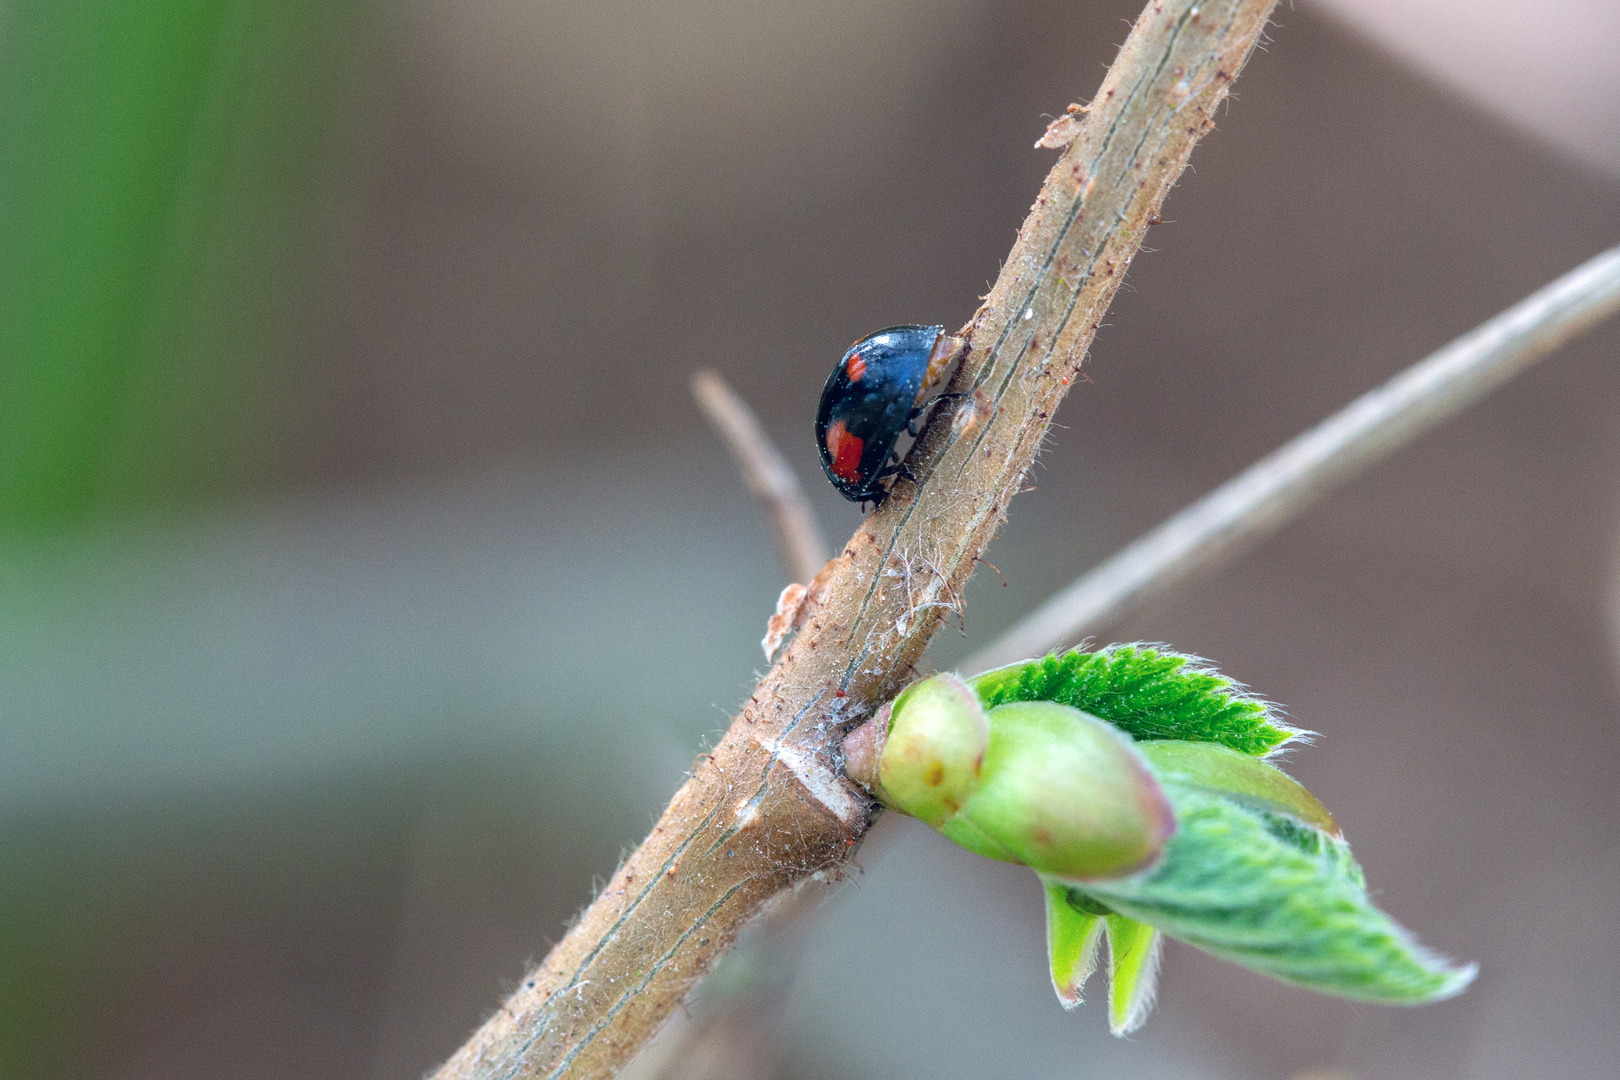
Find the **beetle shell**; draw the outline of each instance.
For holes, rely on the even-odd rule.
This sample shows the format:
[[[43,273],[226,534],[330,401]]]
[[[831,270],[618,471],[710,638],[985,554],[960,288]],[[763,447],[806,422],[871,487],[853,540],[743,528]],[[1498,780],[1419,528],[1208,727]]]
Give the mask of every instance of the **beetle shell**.
[[[928,389],[939,381],[956,352],[959,339],[943,334],[943,326],[902,325],[883,329],[858,341],[846,352],[825,383],[814,429],[823,469],[836,488],[849,500],[880,502],[888,492],[882,481],[894,471],[888,467],[890,454],[915,415]]]

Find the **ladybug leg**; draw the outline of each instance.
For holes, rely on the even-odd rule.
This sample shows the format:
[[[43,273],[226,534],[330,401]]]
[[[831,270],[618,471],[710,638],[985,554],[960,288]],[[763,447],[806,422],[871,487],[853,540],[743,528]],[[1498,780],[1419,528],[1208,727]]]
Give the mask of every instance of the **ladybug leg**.
[[[915,437],[922,433],[919,421],[926,422],[923,418],[937,405],[943,401],[973,396],[971,392],[953,392],[938,395],[922,405],[913,408],[908,415],[907,431],[910,436]]]
[[[895,463],[888,465],[878,472],[876,479],[885,479],[890,477],[899,476],[914,483],[920,483],[919,478],[901,461],[895,458]]]

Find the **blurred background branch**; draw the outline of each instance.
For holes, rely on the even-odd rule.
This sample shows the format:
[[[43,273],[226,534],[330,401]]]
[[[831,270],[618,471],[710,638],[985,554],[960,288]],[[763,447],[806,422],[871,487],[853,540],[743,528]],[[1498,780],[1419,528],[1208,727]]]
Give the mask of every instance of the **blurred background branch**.
[[[657,1036],[620,1075],[629,1080],[750,1080],[775,1074],[783,1058],[788,1005],[801,964],[810,918],[829,887],[821,881],[805,881],[770,900],[708,983],[708,992],[696,1015],[687,1007],[671,1016]],[[778,558],[788,582],[810,582],[826,562],[825,542],[797,477],[749,407],[717,372],[705,368],[692,376],[693,396],[724,441],[773,533]]]
[[[828,557],[827,543],[795,473],[763,430],[753,412],[718,373],[705,368],[692,376],[692,394],[717,432],[722,436],[739,468],[748,491],[756,498],[772,531],[778,556],[788,581],[807,584],[820,572]]]
[[[1212,572],[1279,529],[1333,490],[1478,400],[1573,337],[1620,311],[1620,246],[1595,257],[1421,361],[1258,462],[1072,583],[961,665],[963,672],[976,673],[1072,645],[1089,635],[1107,632],[1165,591],[1190,578]]]

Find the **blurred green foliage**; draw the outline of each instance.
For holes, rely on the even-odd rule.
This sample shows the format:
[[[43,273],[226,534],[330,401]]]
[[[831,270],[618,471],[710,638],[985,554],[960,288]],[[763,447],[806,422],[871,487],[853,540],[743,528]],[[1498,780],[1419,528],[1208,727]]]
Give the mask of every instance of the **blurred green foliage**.
[[[295,387],[314,332],[322,218],[339,176],[338,134],[353,81],[363,6],[353,0],[23,0],[0,7],[0,529],[53,527],[251,482],[286,469],[283,402]]]
[[[55,529],[262,481],[286,470],[288,395],[296,389],[316,328],[324,218],[341,188],[343,124],[356,79],[365,8],[354,0],[21,0],[0,4],[0,533]],[[130,935],[110,920],[101,896],[132,870],[125,861],[46,843],[21,851],[25,835],[8,827],[0,844],[0,1076],[82,1075],[74,1026],[90,992],[124,969],[112,944]],[[105,870],[92,884],[80,872],[92,864]]]

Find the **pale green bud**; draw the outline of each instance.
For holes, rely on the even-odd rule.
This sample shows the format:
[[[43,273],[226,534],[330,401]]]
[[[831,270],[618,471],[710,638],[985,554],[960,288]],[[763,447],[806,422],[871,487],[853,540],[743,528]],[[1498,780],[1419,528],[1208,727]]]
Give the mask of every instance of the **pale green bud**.
[[[895,701],[886,742],[882,750],[878,775],[879,787],[890,804],[938,829],[956,814],[979,787],[989,735],[988,719],[976,695],[955,675],[947,673],[919,681],[905,690]]]
[[[986,713],[974,691],[955,675],[941,674],[911,685],[895,702],[849,736],[844,743],[847,774],[869,787],[884,805],[923,820],[960,845],[986,857],[1025,865],[1056,879],[1077,882],[1115,879],[1151,866],[1175,830],[1175,813],[1130,738],[1116,728],[1072,707],[1042,700],[1005,704]]]
[[[979,789],[941,829],[947,837],[982,855],[1029,866],[1042,874],[1077,882],[1119,878],[1153,865],[1176,826],[1175,815],[1161,788],[1127,736],[1105,723],[1074,708],[1052,702],[1032,701],[999,706],[989,712],[990,732]]]

